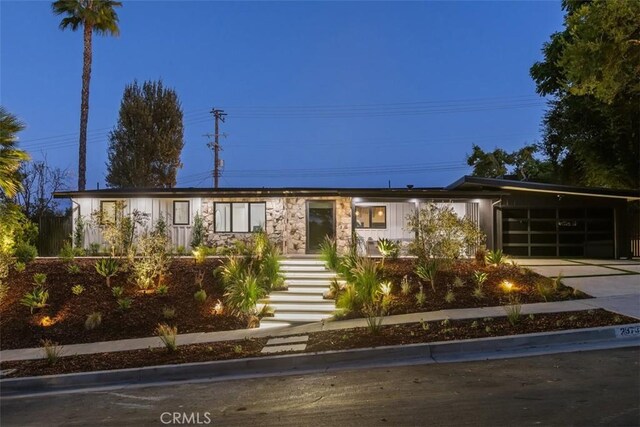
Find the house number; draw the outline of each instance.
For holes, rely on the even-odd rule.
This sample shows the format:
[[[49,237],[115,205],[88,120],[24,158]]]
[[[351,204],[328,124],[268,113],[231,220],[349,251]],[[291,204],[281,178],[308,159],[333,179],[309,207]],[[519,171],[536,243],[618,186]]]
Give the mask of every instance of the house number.
[[[638,325],[634,326],[620,327],[616,328],[616,337],[618,338],[636,336],[640,336],[640,325]]]

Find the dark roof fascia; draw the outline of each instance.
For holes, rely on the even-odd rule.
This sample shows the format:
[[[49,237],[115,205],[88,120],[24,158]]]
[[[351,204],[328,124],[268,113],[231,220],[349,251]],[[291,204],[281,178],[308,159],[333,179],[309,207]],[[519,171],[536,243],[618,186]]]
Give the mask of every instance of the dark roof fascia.
[[[640,199],[640,190],[629,190],[589,187],[583,187],[533,182],[469,176],[464,176],[445,188],[450,191],[463,191],[467,190],[481,191],[485,188],[495,188],[510,191],[516,190],[546,193],[552,193],[569,194],[581,196],[588,196],[618,198],[623,198],[629,200],[636,200]]]
[[[444,199],[459,198],[490,198],[503,196],[509,193],[501,191],[453,191],[441,188],[415,188],[411,189],[401,188],[394,189],[384,188],[226,188],[222,189],[200,188],[157,188],[155,189],[111,189],[76,191],[62,191],[54,193],[54,198],[108,198],[121,197],[126,198],[143,196],[148,197],[166,198],[187,197],[226,197],[230,198],[237,197],[341,197],[378,198],[382,197],[391,198],[440,198]]]

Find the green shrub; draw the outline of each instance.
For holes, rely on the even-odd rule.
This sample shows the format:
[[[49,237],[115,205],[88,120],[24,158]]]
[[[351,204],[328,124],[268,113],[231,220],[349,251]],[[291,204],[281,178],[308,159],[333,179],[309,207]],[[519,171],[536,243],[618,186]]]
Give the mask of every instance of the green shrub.
[[[78,215],[75,224],[73,235],[73,239],[74,247],[79,248],[84,248],[85,223],[84,218],[80,215]]]
[[[111,257],[109,258],[102,258],[96,261],[95,268],[98,273],[102,276],[105,277],[107,286],[110,286],[110,279],[118,273],[119,269],[119,264],[117,260]]]
[[[118,287],[119,286],[115,286],[111,288],[111,289],[113,296],[117,298],[117,299],[121,298],[124,292],[124,288],[122,286]]]
[[[79,274],[81,270],[79,265],[74,262],[67,264],[67,272],[72,275]]]
[[[156,288],[156,293],[160,295],[165,295],[167,294],[169,289],[167,285],[163,283],[163,284],[158,285],[157,290]]]
[[[445,297],[445,301],[450,304],[454,302],[456,298],[454,293],[453,290],[449,289],[446,294]]]
[[[417,265],[415,272],[417,276],[421,279],[430,283],[433,291],[435,292],[435,282],[436,276],[438,269],[438,263],[434,260],[426,262],[422,262]]]
[[[345,311],[345,312],[349,312],[356,311],[360,306],[360,300],[355,289],[354,285],[348,284],[344,289],[339,295],[336,301],[336,307]]]
[[[31,292],[27,292],[20,301],[22,305],[29,307],[31,314],[33,314],[34,309],[39,309],[45,307],[49,297],[49,293],[44,287],[40,286],[35,286]]]
[[[74,285],[71,289],[73,294],[77,296],[78,296],[84,292],[85,288],[81,285]]]
[[[400,250],[400,244],[396,241],[384,238],[379,238],[377,244],[378,251],[379,251],[383,258],[383,260],[388,257],[394,259],[398,257]]]
[[[280,257],[276,251],[268,251],[263,256],[260,262],[259,271],[259,277],[261,286],[268,292],[272,290],[279,289],[284,286],[284,278],[281,273],[280,268]]]
[[[41,287],[45,285],[47,277],[48,276],[44,273],[35,273],[33,276],[34,284]]]
[[[508,258],[503,252],[501,249],[499,249],[492,251],[488,251],[485,258],[487,264],[494,266],[498,266],[507,262]]]
[[[85,329],[88,330],[93,330],[100,326],[102,321],[102,314],[99,312],[92,312],[92,313],[88,315],[85,321]]]
[[[353,272],[359,262],[360,258],[357,254],[358,253],[350,252],[340,259],[339,267],[338,272],[347,282],[351,283],[355,280]]]
[[[117,302],[119,309],[124,310],[129,310],[132,304],[132,299],[130,298],[119,298],[118,297]]]
[[[89,246],[89,253],[93,256],[97,256],[100,252],[100,244],[96,243],[91,243]]]
[[[0,302],[2,302],[6,297],[10,288],[9,287],[7,284],[3,283],[0,282]]]
[[[522,306],[517,298],[513,298],[510,302],[510,305],[504,307],[505,313],[506,311],[507,318],[512,327],[518,324],[521,320],[521,312]]]
[[[363,310],[365,315],[368,329],[371,335],[377,335],[381,332],[382,325],[384,318],[384,310],[380,306],[376,305],[367,305]]]
[[[426,295],[421,289],[415,296],[417,305],[419,306],[423,306],[425,304],[426,300]]]
[[[479,271],[474,271],[473,274],[473,280],[477,287],[481,288],[488,278],[488,277],[487,273]]]
[[[14,268],[16,272],[20,273],[24,271],[26,269],[26,265],[24,262],[16,261],[14,264]]]
[[[264,297],[266,293],[265,291],[258,282],[258,278],[250,274],[235,282],[232,286],[226,287],[225,298],[226,305],[230,308],[232,312],[244,314],[254,314],[255,312],[256,305],[260,299]]]
[[[172,352],[177,349],[176,336],[177,338],[177,327],[171,327],[167,324],[161,323],[156,327],[156,333],[159,337],[165,346],[168,351]]]
[[[337,245],[336,240],[326,236],[320,246],[320,257],[324,262],[326,266],[329,270],[336,271],[339,269],[340,263],[340,258],[338,254]]]
[[[16,257],[17,261],[21,262],[25,264],[31,262],[38,256],[38,252],[36,247],[32,245],[25,243],[18,243],[15,248],[14,256]]]
[[[67,241],[65,241],[60,251],[58,256],[63,262],[68,263],[73,262],[75,258],[75,252],[71,242]]]
[[[139,289],[145,291],[154,288],[161,283],[161,279],[167,272],[171,262],[171,258],[168,249],[170,243],[166,223],[161,217],[155,224],[151,231],[145,230],[139,237],[137,243],[137,247],[140,257],[132,266],[133,279]]]
[[[381,269],[378,263],[369,258],[360,258],[355,266],[352,270],[352,284],[353,284],[359,299],[362,305],[372,304],[374,301],[380,289],[380,277]]]
[[[48,339],[41,341],[43,348],[44,357],[49,364],[53,365],[58,361],[62,354],[62,347],[56,343]]]
[[[483,289],[481,286],[477,286],[474,290],[472,294],[476,299],[483,299],[485,296]]]
[[[547,283],[541,280],[537,282],[535,286],[538,293],[547,303],[550,299],[552,299],[556,291],[555,290],[552,284]]]
[[[173,319],[176,317],[176,312],[175,308],[171,307],[163,307],[162,312],[163,318],[168,320]]]
[[[401,294],[407,296],[405,295],[409,295],[411,291],[411,285],[409,281],[407,275],[403,276],[401,284]]]
[[[192,248],[196,248],[204,244],[205,235],[206,231],[205,229],[203,219],[197,212],[194,218],[193,223],[191,245]]]
[[[206,246],[202,245],[196,247],[192,250],[192,254],[194,258],[195,263],[197,264],[201,264],[205,262],[206,258],[209,254],[211,249]]]
[[[463,280],[458,276],[457,276],[454,278],[453,287],[457,288],[461,288],[465,286],[465,284]]]
[[[204,303],[205,302],[207,298],[207,294],[205,290],[203,289],[201,289],[194,293],[194,299],[200,303]]]

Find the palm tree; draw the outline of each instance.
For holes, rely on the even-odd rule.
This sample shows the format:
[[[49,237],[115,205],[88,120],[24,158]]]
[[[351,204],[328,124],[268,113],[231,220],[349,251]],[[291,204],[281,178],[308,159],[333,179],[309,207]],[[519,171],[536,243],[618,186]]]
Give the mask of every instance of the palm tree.
[[[86,145],[89,103],[89,88],[91,72],[92,54],[92,32],[117,36],[119,32],[117,14],[113,8],[122,6],[121,2],[108,0],[58,0],[52,3],[53,13],[57,15],[65,15],[59,26],[62,30],[69,28],[74,32],[82,26],[84,44],[81,101],[80,131],[79,144],[78,190],[84,190],[86,185]]]
[[[24,125],[14,116],[7,112],[5,108],[0,105],[0,189],[6,198],[12,198],[21,187],[20,179],[17,172],[22,162],[30,159],[29,155],[24,151],[17,149],[16,144],[17,139],[16,134],[24,129]]]

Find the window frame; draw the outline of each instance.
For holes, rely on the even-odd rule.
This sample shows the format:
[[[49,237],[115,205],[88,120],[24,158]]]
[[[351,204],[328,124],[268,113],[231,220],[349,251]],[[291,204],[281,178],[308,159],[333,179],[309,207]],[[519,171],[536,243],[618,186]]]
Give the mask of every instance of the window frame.
[[[224,233],[233,234],[245,234],[254,233],[251,229],[251,205],[264,205],[264,226],[266,229],[266,201],[259,202],[237,201],[235,202],[214,202],[213,212],[214,214],[213,227],[214,225],[214,233],[220,234]],[[247,204],[247,231],[233,231],[233,204]],[[219,204],[229,205],[230,212],[229,213],[229,231],[220,231],[218,230],[215,218],[215,214],[217,210],[215,206]]]
[[[174,225],[183,226],[187,225],[186,226],[190,225],[190,218],[191,214],[190,203],[191,205],[190,200],[174,200],[173,203],[173,213],[172,224]],[[176,222],[176,204],[178,203],[186,203],[187,205],[187,222],[185,223],[180,223]]]
[[[357,218],[354,211],[355,223],[355,228],[363,230],[383,230],[388,228],[387,217],[387,205],[373,205],[371,206],[355,206],[355,210],[362,209],[368,209],[369,226],[359,226]],[[373,221],[374,215],[373,213],[375,209],[384,209],[384,222],[383,226],[375,226]]]
[[[114,204],[113,213],[113,222],[117,224],[118,220],[118,213],[116,210],[116,203],[120,200],[100,200],[100,225],[103,226],[107,224],[107,223],[104,219],[104,207],[103,207],[105,203],[112,203]]]

